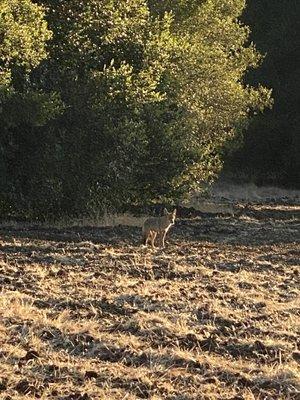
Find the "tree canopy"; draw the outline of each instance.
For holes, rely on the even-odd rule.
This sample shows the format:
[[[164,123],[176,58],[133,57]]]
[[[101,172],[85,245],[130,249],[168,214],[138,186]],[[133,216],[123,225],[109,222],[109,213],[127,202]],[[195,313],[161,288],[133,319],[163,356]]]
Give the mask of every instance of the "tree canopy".
[[[1,0],[0,5],[0,66],[1,70],[0,81],[0,85],[9,84],[13,73],[16,68],[22,68],[27,71],[39,65],[42,59],[46,58],[47,54],[45,48],[45,42],[50,39],[51,33],[47,28],[47,24],[44,18],[44,13],[42,8],[29,0]]]
[[[106,207],[119,208],[127,204],[160,201],[173,201],[214,178],[220,170],[223,151],[245,127],[251,114],[262,110],[271,103],[269,90],[259,85],[251,86],[244,83],[245,72],[260,65],[261,57],[249,39],[249,28],[240,22],[240,17],[245,7],[245,0],[181,0],[164,2],[139,0],[34,1],[25,0],[21,2],[4,2],[0,25],[10,24],[16,27],[0,41],[3,60],[0,71],[8,76],[14,66],[23,67],[17,72],[18,79],[5,80],[15,94],[13,98],[2,100],[6,123],[0,141],[2,162],[6,167],[1,177],[3,184],[2,201],[12,209],[39,216],[86,213]],[[14,117],[17,104],[26,110],[27,119]],[[12,10],[9,19],[5,10]],[[25,38],[20,34],[26,32]]]

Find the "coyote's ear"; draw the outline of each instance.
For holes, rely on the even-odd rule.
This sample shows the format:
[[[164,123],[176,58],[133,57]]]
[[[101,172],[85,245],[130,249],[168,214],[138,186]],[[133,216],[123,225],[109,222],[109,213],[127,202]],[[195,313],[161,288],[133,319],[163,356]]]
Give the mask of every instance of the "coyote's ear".
[[[168,215],[168,211],[165,207],[163,211],[164,215]]]
[[[175,218],[176,216],[177,210],[175,209],[174,208],[173,215]]]

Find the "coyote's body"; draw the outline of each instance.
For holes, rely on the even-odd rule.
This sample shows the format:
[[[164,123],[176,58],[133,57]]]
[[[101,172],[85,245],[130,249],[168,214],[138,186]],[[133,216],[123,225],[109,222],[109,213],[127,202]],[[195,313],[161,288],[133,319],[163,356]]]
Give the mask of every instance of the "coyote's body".
[[[176,214],[176,210],[170,213],[164,208],[164,214],[160,217],[150,217],[145,220],[142,228],[143,240],[143,244],[147,245],[149,240],[151,240],[152,247],[154,248],[155,239],[157,235],[161,236],[162,247],[166,246],[165,245],[165,238],[168,231],[171,226],[174,225],[175,221]]]

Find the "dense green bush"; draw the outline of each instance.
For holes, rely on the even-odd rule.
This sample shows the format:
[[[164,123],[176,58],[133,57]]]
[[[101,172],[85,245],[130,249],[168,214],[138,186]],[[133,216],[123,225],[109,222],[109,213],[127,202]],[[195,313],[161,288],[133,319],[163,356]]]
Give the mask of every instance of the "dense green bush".
[[[219,0],[162,2],[141,0],[116,1],[112,0],[95,0],[59,2],[51,0],[35,1],[46,8],[46,19],[53,36],[47,45],[48,57],[36,65],[30,65],[31,72],[19,71],[19,83],[12,81],[10,87],[16,94],[16,102],[25,101],[20,107],[27,115],[22,120],[22,112],[15,120],[15,111],[11,101],[2,101],[6,108],[5,117],[13,121],[13,126],[7,126],[1,142],[2,162],[6,169],[5,176],[5,204],[30,216],[78,215],[107,207],[117,209],[127,204],[174,200],[214,178],[221,168],[221,155],[224,148],[247,123],[249,114],[270,104],[270,92],[260,86],[253,88],[242,83],[247,69],[259,66],[260,56],[253,45],[248,43],[249,29],[238,21],[246,5],[243,0]],[[42,53],[46,37],[40,35]]]
[[[41,129],[48,121],[56,116],[62,106],[58,96],[54,93],[45,93],[30,83],[30,72],[38,66],[43,59],[47,58],[45,43],[51,38],[51,32],[47,27],[43,8],[28,0],[2,0],[0,4],[0,138],[0,213],[4,216],[18,212],[23,209],[27,211],[31,209],[38,191],[31,192],[31,181],[37,180],[37,174],[41,173],[37,167],[39,164],[43,164],[40,151],[44,144],[43,138],[44,134]],[[46,196],[42,201],[46,203]]]

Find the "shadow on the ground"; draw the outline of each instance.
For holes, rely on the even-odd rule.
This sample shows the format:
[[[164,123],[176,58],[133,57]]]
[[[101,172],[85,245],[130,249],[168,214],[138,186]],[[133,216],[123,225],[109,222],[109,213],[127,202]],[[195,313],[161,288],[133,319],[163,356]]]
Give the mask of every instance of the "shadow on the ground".
[[[252,211],[253,218],[215,216],[207,215],[202,218],[178,219],[175,225],[170,231],[167,238],[170,242],[179,241],[197,242],[205,241],[215,243],[228,243],[238,245],[261,245],[283,243],[292,243],[300,239],[299,228],[299,223],[296,219],[282,218],[277,220],[273,218],[258,219],[256,211]],[[141,242],[141,228],[137,227],[124,226],[106,227],[86,227],[82,226],[63,228],[44,228],[40,226],[12,227],[2,225],[0,228],[0,237],[6,240],[22,239],[31,240],[48,241],[51,248],[51,241],[58,243],[78,243],[86,241],[105,246],[122,246],[127,245],[136,246],[140,246]],[[14,252],[14,246],[10,245],[0,249],[6,253]],[[29,245],[24,251],[29,252],[35,250],[31,243],[32,249]],[[280,211],[280,214],[289,214],[291,211]],[[269,214],[273,215],[275,211],[271,210]],[[21,247],[18,251],[22,251]]]

